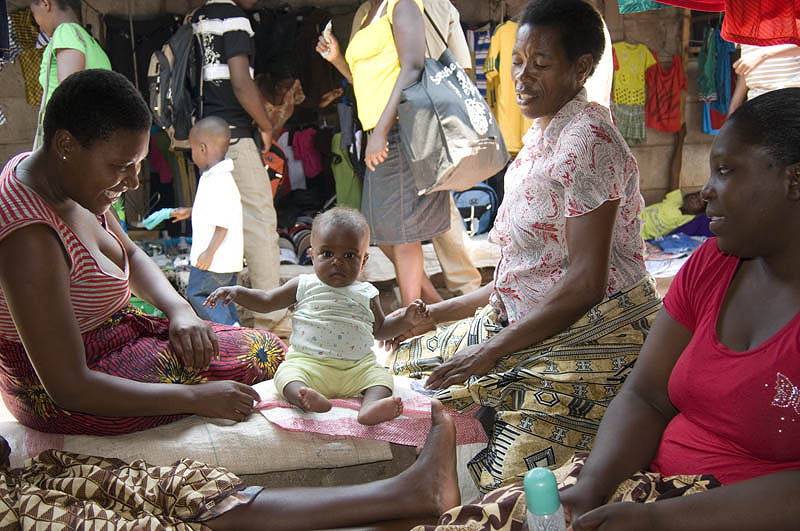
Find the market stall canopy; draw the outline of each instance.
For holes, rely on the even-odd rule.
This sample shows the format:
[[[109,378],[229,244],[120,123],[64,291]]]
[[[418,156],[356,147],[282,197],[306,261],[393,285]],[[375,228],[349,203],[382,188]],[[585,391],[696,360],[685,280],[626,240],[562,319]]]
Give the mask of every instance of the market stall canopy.
[[[185,13],[202,4],[204,0],[90,0],[81,2],[87,7],[105,14],[121,17],[126,17],[130,14],[135,18],[145,18],[164,13]],[[323,8],[343,6],[355,8],[360,4],[360,0],[264,0],[259,3],[257,7],[271,7],[275,8],[287,5],[294,7],[313,6]],[[6,0],[10,13],[30,6],[30,0]]]

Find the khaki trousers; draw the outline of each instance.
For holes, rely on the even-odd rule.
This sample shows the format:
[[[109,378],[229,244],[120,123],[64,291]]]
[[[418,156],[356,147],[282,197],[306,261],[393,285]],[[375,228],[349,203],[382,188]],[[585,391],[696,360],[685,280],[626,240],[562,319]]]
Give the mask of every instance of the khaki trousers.
[[[276,215],[268,176],[255,143],[252,138],[240,138],[231,140],[227,155],[234,162],[233,176],[240,193],[243,212],[244,255],[249,275],[251,286],[256,289],[269,290],[278,287],[280,282],[280,265]],[[270,330],[286,315],[286,309],[263,314],[253,312],[255,328]]]

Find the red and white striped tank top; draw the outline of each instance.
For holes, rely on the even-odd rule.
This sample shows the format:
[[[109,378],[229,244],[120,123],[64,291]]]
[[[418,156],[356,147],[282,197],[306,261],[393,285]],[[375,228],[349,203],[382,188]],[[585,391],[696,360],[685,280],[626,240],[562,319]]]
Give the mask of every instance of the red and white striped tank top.
[[[98,221],[117,241],[123,249],[125,263],[122,276],[116,276],[102,270],[87,248],[45,200],[29,187],[20,182],[14,174],[15,167],[30,154],[24,153],[11,158],[0,174],[0,241],[17,229],[33,224],[42,223],[52,227],[59,236],[70,260],[70,297],[81,334],[94,329],[128,304],[130,297],[128,257],[119,239],[107,228],[105,215],[98,217]],[[20,342],[19,337],[8,308],[4,295],[0,289],[0,338]]]

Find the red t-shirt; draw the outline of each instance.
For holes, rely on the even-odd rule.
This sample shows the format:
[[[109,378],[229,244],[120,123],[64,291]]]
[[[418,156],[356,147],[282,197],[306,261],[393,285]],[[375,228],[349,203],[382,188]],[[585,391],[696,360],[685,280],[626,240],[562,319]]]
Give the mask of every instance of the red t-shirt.
[[[800,0],[715,0],[659,0],[660,3],[696,10],[706,11],[725,12],[721,33],[722,37],[728,41],[763,46],[787,43],[800,44]]]
[[[647,90],[645,110],[645,120],[646,126],[665,132],[672,133],[679,131],[681,127],[681,90],[687,90],[687,83],[679,56],[674,55],[670,69],[664,68],[659,62],[646,70],[645,75]]]
[[[800,392],[797,386],[800,381],[800,313],[773,336],[755,349],[742,352],[732,351],[719,342],[716,335],[716,325],[721,304],[739,263],[739,258],[721,253],[714,239],[710,239],[697,250],[677,275],[664,300],[665,309],[671,317],[693,332],[693,337],[673,369],[668,386],[670,400],[679,411],[666,428],[651,469],[666,475],[685,474],[713,474],[723,485],[779,471],[800,468]]]

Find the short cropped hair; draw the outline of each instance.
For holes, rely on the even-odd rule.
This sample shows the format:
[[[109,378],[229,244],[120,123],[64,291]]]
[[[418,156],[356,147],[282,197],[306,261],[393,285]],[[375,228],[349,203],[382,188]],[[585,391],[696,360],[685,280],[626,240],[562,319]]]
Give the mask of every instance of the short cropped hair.
[[[142,96],[133,84],[121,74],[112,71],[99,69],[88,69],[71,74],[56,89],[47,105],[44,120],[44,148],[49,148],[56,131],[62,129],[67,131],[86,149],[96,140],[108,141],[117,130],[142,130],[150,128],[152,121],[150,111]]]
[[[312,238],[319,231],[321,227],[337,227],[350,229],[361,235],[362,239],[365,236],[368,240],[370,236],[370,229],[367,221],[363,214],[357,210],[347,207],[341,206],[337,206],[319,214],[314,218],[312,226]]]
[[[80,18],[82,13],[81,4],[81,0],[55,0],[57,7],[62,11],[71,10]]]
[[[592,73],[602,57],[605,47],[604,25],[600,13],[590,4],[582,0],[531,0],[527,5],[520,19],[520,25],[544,26],[556,28],[561,36],[561,42],[570,63],[574,64],[581,55],[591,54],[593,60]]]
[[[745,136],[749,143],[763,148],[777,162],[783,165],[790,165],[800,162],[800,88],[792,87],[767,92],[747,101],[730,116],[726,123],[737,127],[737,132]]]

